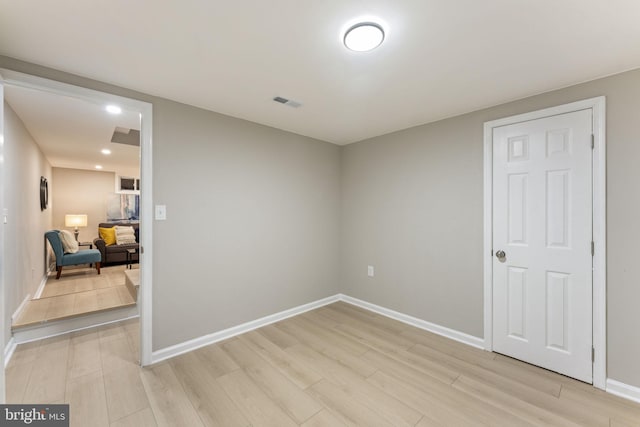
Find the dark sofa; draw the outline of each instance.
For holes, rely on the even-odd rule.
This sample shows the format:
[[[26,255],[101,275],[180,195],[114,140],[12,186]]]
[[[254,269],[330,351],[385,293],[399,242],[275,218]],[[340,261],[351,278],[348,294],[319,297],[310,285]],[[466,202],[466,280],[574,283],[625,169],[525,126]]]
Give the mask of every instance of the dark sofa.
[[[135,253],[131,255],[131,261],[137,263],[139,259],[139,223],[119,222],[114,222],[112,223],[100,223],[98,228],[110,228],[117,225],[124,226],[130,226],[134,228],[136,239],[136,243],[134,244],[111,245],[107,246],[102,238],[98,237],[93,242],[96,248],[100,251],[102,257],[101,266],[126,263],[128,259],[128,249],[136,249]]]

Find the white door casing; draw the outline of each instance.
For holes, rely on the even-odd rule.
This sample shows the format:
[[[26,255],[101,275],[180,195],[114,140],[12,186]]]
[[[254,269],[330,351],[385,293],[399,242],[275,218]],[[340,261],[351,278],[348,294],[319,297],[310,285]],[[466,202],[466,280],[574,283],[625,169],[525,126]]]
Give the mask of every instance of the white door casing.
[[[153,244],[152,232],[153,228],[153,176],[152,165],[153,161],[152,148],[152,104],[147,102],[43,78],[7,69],[0,69],[0,83],[49,92],[81,99],[91,103],[100,103],[105,105],[113,103],[125,109],[140,112],[141,122],[140,136],[141,164],[141,181],[143,186],[140,197],[141,208],[140,213],[141,218],[140,243],[141,248],[140,259],[141,280],[138,301],[138,305],[140,313],[140,362],[143,367],[152,363],[152,300]],[[0,181],[0,186],[5,185]]]
[[[493,252],[493,347],[495,351],[559,372],[586,382],[592,382],[592,310],[591,243],[592,239],[591,158],[592,112],[589,109],[493,128]],[[501,250],[507,255],[498,259]]]
[[[5,299],[4,276],[4,209],[5,205],[4,196],[4,182],[5,184],[4,173],[4,86],[2,82],[2,77],[0,74],[0,218],[2,221],[0,224],[0,341],[2,344],[2,348],[0,348],[0,404],[4,404],[6,399],[5,386],[5,342],[4,331],[5,325],[4,321],[5,311],[4,305]]]
[[[485,347],[552,370],[560,372],[604,388],[606,378],[605,261],[604,97],[600,97],[526,114],[485,123]],[[503,263],[494,255],[501,249],[506,255]],[[595,359],[592,363],[592,345],[595,349]],[[594,241],[595,257],[590,251]],[[594,134],[594,150],[590,144]]]

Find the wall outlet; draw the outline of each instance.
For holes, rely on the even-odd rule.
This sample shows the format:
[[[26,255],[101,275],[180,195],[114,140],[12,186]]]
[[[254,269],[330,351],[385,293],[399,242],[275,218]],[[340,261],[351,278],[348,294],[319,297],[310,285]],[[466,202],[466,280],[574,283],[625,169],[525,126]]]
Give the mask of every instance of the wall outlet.
[[[368,277],[374,277],[374,267],[370,265],[367,268],[367,273]]]

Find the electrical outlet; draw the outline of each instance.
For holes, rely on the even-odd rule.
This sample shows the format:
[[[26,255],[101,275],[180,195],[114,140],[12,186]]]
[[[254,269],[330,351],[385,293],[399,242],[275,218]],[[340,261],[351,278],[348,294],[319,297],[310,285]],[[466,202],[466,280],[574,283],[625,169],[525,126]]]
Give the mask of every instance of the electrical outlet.
[[[374,277],[374,266],[369,265],[367,268],[367,273],[368,277]]]

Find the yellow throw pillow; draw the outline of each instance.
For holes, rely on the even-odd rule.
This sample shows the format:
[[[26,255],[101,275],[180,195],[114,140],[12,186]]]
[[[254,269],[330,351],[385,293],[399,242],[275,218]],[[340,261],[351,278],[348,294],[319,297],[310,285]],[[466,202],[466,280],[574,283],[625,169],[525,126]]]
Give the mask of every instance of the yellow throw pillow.
[[[115,229],[116,228],[113,227],[109,228],[99,228],[99,232],[100,238],[104,240],[107,246],[116,244],[116,234]]]

